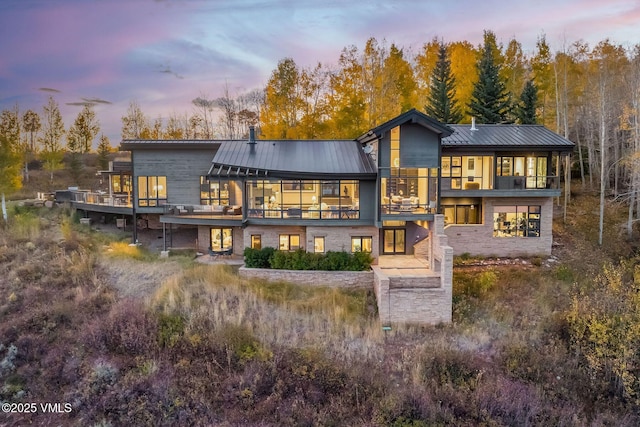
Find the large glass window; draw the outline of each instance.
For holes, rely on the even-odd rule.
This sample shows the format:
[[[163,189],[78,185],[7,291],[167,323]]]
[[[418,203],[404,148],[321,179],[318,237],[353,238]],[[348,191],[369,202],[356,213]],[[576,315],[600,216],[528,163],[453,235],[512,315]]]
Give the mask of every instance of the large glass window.
[[[132,189],[131,186],[131,176],[122,174],[120,175],[111,175],[112,189],[113,193],[130,193]]]
[[[167,199],[166,176],[138,176],[138,205],[142,207],[151,207],[160,206],[166,204]]]
[[[228,181],[223,181],[219,179],[215,179],[202,176],[200,178],[200,204],[205,205],[229,205],[230,195],[230,186]]]
[[[380,195],[382,214],[392,214],[405,213],[419,214],[430,213],[436,207],[437,193],[437,176],[438,170],[434,168],[400,168],[391,170],[390,176],[381,178]]]
[[[483,206],[479,203],[462,203],[460,204],[443,204],[442,208],[445,218],[445,224],[482,224],[481,206]]]
[[[296,234],[280,234],[279,237],[279,250],[288,251],[294,251],[300,248],[300,235]]]
[[[443,156],[441,160],[441,166],[442,188],[447,190],[451,189],[462,190],[493,189],[493,178],[492,174],[493,156]]]
[[[316,219],[358,219],[360,215],[359,194],[359,181],[351,180],[332,180],[328,181],[306,180],[249,180],[246,184],[246,192],[249,205],[248,210],[248,216],[255,218]]]
[[[219,252],[232,251],[233,243],[233,233],[231,228],[210,228],[211,250],[215,252]]]
[[[351,238],[351,252],[372,252],[372,236],[356,236]]]
[[[494,223],[494,237],[540,237],[540,224],[541,206],[495,206],[493,219]]]

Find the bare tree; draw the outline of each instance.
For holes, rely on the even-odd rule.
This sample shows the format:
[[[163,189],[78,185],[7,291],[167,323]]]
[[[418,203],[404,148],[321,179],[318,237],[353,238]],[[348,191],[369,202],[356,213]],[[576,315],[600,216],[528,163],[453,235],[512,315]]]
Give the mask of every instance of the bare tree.
[[[203,127],[203,133],[202,137],[206,139],[211,139],[213,136],[212,111],[215,106],[215,101],[207,99],[206,95],[201,94],[199,97],[191,101],[196,108],[196,114],[202,119],[201,124],[202,129]]]

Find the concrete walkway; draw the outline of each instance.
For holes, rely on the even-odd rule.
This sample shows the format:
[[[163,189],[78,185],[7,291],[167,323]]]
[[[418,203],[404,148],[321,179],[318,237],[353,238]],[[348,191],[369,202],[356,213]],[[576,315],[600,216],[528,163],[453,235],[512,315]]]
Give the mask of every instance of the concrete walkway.
[[[433,273],[427,261],[422,259],[417,258],[412,255],[388,255],[384,256],[380,256],[378,260],[378,267],[383,271],[385,275],[392,277],[403,276],[408,276],[412,277],[429,275]]]

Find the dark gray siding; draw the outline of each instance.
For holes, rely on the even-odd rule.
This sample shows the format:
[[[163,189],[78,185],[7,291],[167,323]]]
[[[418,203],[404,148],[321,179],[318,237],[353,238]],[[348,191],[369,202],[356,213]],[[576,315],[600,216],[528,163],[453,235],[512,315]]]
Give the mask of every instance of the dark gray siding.
[[[200,193],[199,188],[200,176],[206,175],[210,167],[212,159],[215,153],[203,150],[140,150],[135,152],[134,182],[137,186],[137,176],[167,176],[167,204],[200,204]],[[138,208],[139,212],[144,212],[145,208]],[[137,202],[137,188],[136,189],[136,204]]]
[[[432,167],[434,168],[439,166],[439,140],[438,135],[419,125],[408,123],[400,126],[400,154],[402,167]]]
[[[375,214],[377,209],[376,200],[377,202],[376,193],[376,181],[360,181],[360,195],[359,199],[360,209],[360,219],[367,221],[373,224],[375,219]]]

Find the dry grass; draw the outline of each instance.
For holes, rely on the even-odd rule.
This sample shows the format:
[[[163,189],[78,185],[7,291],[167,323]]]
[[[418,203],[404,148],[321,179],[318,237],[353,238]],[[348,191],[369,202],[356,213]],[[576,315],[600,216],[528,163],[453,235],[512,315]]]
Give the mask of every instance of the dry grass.
[[[371,301],[366,291],[347,291],[330,288],[317,288],[298,286],[286,283],[267,283],[263,281],[242,279],[226,266],[197,265],[167,279],[156,293],[152,301],[153,306],[169,314],[179,314],[187,320],[187,333],[190,325],[196,325],[205,320],[213,330],[231,325],[246,328],[262,343],[271,347],[301,348],[310,347],[325,348],[328,353],[342,358],[363,359],[378,357],[381,351],[382,335],[377,319],[369,312]]]
[[[158,259],[126,244],[101,239],[62,216],[37,223],[25,215],[19,228],[0,230],[0,400],[20,402],[32,399],[73,401],[74,410],[70,415],[0,418],[11,425],[162,425],[360,425],[365,426],[486,425],[638,425],[638,406],[601,392],[570,345],[571,337],[566,316],[572,292],[589,290],[594,284],[584,259],[602,260],[618,256],[621,248],[595,255],[586,219],[579,217],[562,227],[558,236],[564,250],[557,265],[497,266],[460,269],[455,274],[455,325],[429,327],[394,325],[392,332],[381,331],[371,294],[241,279],[229,267],[194,264],[186,258]],[[572,213],[578,215],[581,199],[571,205]]]

